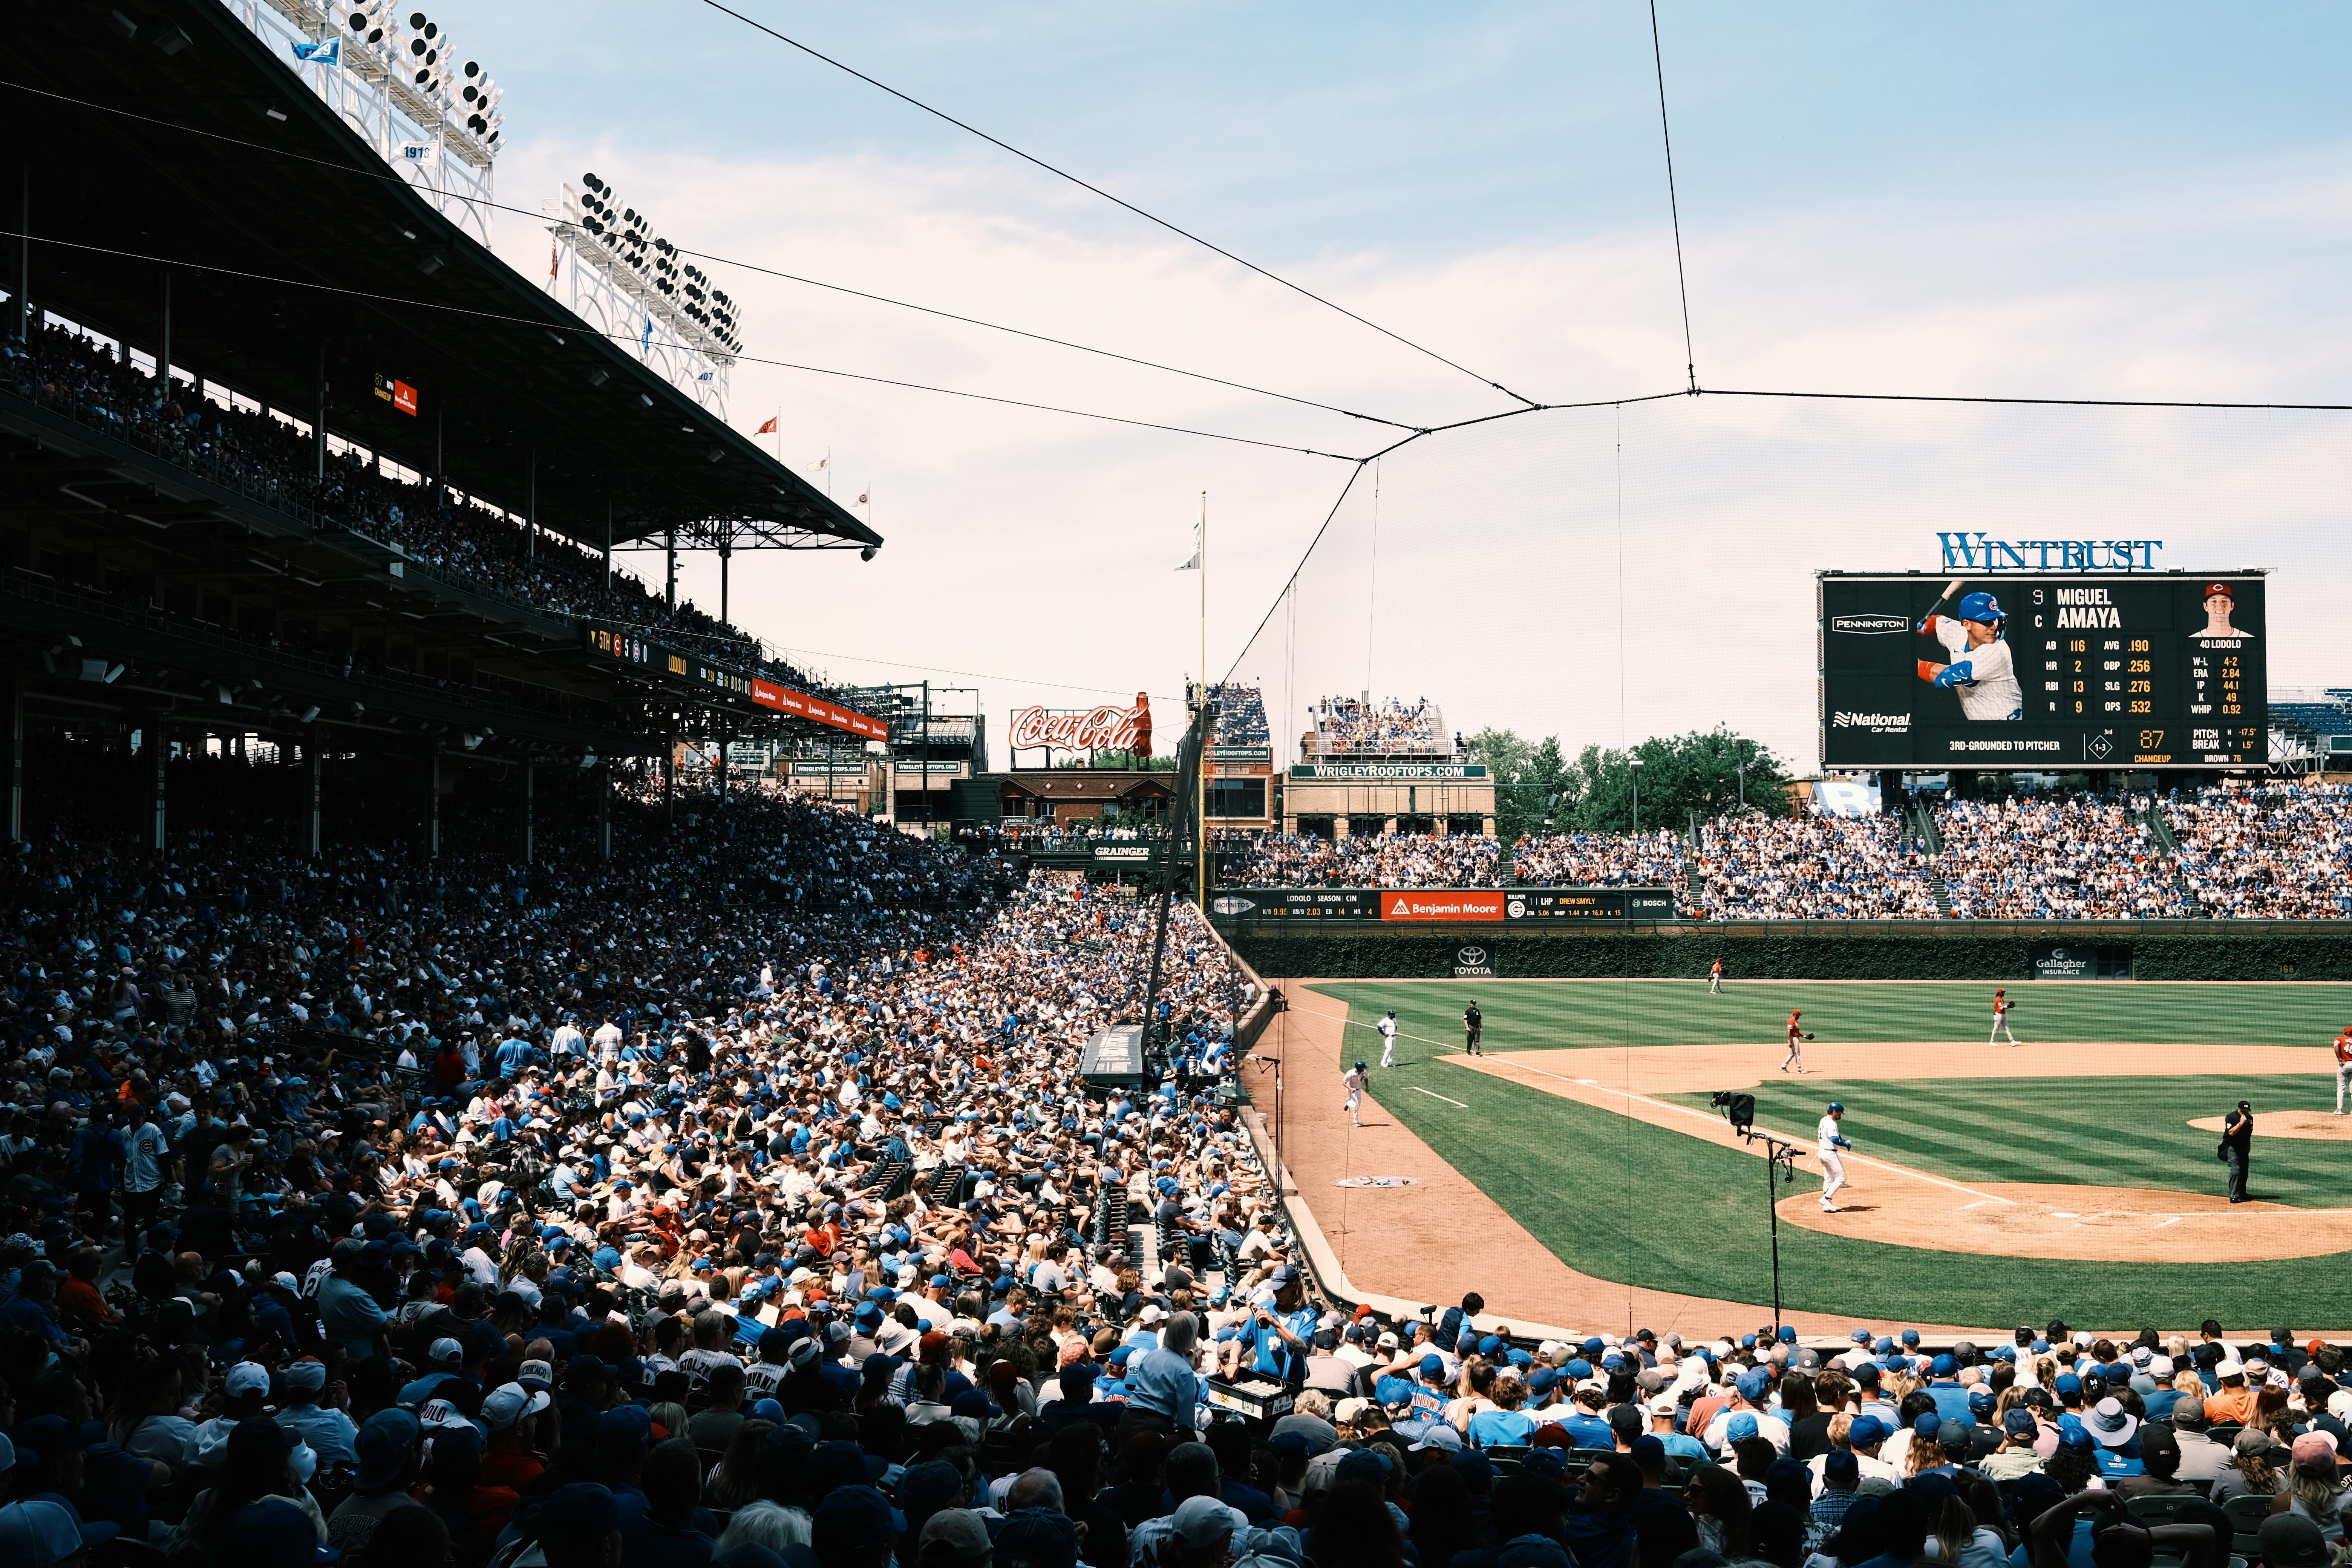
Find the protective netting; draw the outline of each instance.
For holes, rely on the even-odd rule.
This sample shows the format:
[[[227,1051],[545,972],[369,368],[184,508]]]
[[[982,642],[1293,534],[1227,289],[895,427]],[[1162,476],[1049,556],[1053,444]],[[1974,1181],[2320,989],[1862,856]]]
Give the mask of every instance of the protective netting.
[[[1716,396],[1521,416],[1415,440],[1360,472],[1290,582],[1266,581],[1230,679],[1260,688],[1285,807],[1267,840],[1231,850],[1218,892],[1235,944],[1291,1002],[1261,1052],[1284,1060],[1280,1127],[1286,1163],[1357,1289],[1443,1303],[1476,1289],[1494,1311],[1564,1328],[1738,1330],[1772,1318],[1775,1196],[1782,1301],[1802,1327],[1892,1321],[1999,1331],[2056,1318],[2105,1327],[2352,1323],[2352,1295],[2331,1282],[2352,1240],[2334,1038],[2352,1017],[2352,786],[2327,783],[2312,762],[2228,778],[2153,767],[1822,776],[1817,570],[1954,576],[1938,537],[2143,542],[2157,572],[2269,572],[2263,669],[2282,697],[2352,685],[2331,607],[2352,456],[2341,414],[1841,402]],[[1535,799],[1464,772],[1506,759],[1487,730],[1559,745]],[[2242,1206],[2221,1146],[2239,1100],[2255,1119]],[[1727,1110],[1796,1150],[1794,1181],[1767,1192],[1765,1142],[1736,1135]],[[1820,1142],[1835,1100],[1846,1185],[1825,1213]],[[1624,900],[1655,888],[1671,900],[1633,924]],[[1722,786],[1701,798],[1686,780],[1713,755]],[[1341,1075],[1362,1060],[1369,1087],[1350,1112]],[[1485,1027],[1474,1056],[1465,1016],[1475,1000]],[[1637,808],[1626,753],[1647,760]]]

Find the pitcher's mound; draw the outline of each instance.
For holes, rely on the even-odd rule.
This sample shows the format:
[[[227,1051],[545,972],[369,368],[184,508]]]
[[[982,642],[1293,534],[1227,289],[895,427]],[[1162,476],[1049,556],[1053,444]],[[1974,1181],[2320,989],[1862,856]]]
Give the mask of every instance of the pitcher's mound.
[[[2352,1142],[2352,1115],[2338,1116],[2329,1112],[2298,1110],[2257,1113],[2255,1123],[2256,1135],[2321,1141]],[[2218,1134],[2223,1130],[2224,1119],[2218,1116],[2191,1120],[2189,1126]]]

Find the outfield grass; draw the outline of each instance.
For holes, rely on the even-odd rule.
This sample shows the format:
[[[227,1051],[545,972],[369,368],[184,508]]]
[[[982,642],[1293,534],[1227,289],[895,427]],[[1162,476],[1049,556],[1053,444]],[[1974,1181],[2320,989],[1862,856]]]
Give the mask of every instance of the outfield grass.
[[[2333,1110],[2333,1084],[2316,1075],[2193,1079],[2086,1078],[2000,1081],[1959,1079],[1850,1080],[1810,1076],[1801,1081],[1770,1077],[1756,1089],[1759,1124],[1810,1142],[1823,1104],[1835,1099],[1848,1106],[1844,1122],[1860,1153],[1965,1183],[1988,1181],[2225,1191],[2225,1168],[2214,1156],[2219,1134],[2187,1125],[2192,1118],[2221,1117],[2242,1097],[2256,1106],[2256,1139],[2251,1195],[2305,1208],[2352,1207],[2352,1166],[2341,1143],[2261,1136],[2264,1110]],[[1706,1110],[1708,1097],[1702,1093],[1662,1096]]]
[[[1703,984],[1346,983],[1317,988],[1351,1004],[1351,1022],[1365,1026],[1395,1006],[1405,1035],[1396,1069],[1374,1071],[1372,1088],[1383,1109],[1490,1195],[1541,1244],[1578,1271],[1644,1288],[1759,1303],[1769,1310],[1771,1273],[1764,1163],[1752,1155],[1436,1059],[1460,1051],[1460,1007],[1477,996],[1492,1049],[1776,1039],[1789,1006],[1852,1024],[1819,1030],[1825,1039],[1954,1038],[1937,1020],[1980,1016],[1990,987],[1775,982],[1708,996]],[[2284,1321],[2319,1328],[2352,1324],[2352,1254],[2268,1262],[2089,1263],[1937,1252],[1858,1240],[1784,1225],[1780,1231],[1786,1306],[1892,1321],[1999,1326],[2063,1317],[2108,1327]],[[2321,1045],[2344,1020],[2346,992],[2311,986],[2082,985],[2032,991],[2027,1004],[2044,1038]],[[2137,1162],[2131,1184],[2214,1190],[2213,1136],[2179,1124],[2221,1108],[2215,1086],[2154,1079],[1925,1082],[1937,1103],[1995,1120],[1995,1131],[2023,1105],[2073,1106],[2078,1136],[2106,1138]],[[1994,1152],[1969,1166],[1937,1116],[1889,1103],[1922,1082],[1843,1087],[1811,1079],[1759,1090],[1759,1118],[1800,1131],[1811,1127],[1817,1100],[1848,1098],[1864,1153],[1979,1179],[2065,1181],[2064,1165],[1996,1169]],[[2257,1140],[2254,1188],[2287,1201],[2343,1206],[2352,1175],[2321,1190],[2336,1146]],[[2257,1105],[2317,1104],[2324,1079],[2258,1080]],[[1377,1037],[1360,1026],[1348,1032],[1359,1053],[1377,1062]],[[1788,1192],[1817,1192],[1818,1179],[1802,1171]],[[2123,1184],[2111,1164],[2098,1173],[2104,1184]]]
[[[1703,979],[1690,982],[1331,982],[1317,989],[1349,1003],[1365,1023],[1395,1007],[1404,1031],[1453,1049],[1461,1046],[1463,1009],[1474,996],[1486,1016],[1485,1047],[1496,1051],[1628,1045],[1780,1043],[1789,1011],[1802,1008],[1805,1025],[1822,1040],[1967,1041],[1987,1037],[1992,985],[1979,983],[1762,982],[1727,984],[1722,994],[1710,994]],[[2325,1047],[2352,1017],[2352,984],[2022,984],[2007,988],[2017,1004],[2011,1026],[2021,1041],[2137,1041],[2159,1045],[2256,1044]]]

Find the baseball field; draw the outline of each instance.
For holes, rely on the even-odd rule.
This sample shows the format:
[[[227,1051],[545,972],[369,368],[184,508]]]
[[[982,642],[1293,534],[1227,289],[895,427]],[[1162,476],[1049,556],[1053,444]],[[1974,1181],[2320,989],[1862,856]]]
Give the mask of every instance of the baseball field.
[[[1304,981],[1281,982],[1293,1005],[1258,1049],[1285,1058],[1284,1156],[1352,1280],[1361,1289],[1411,1296],[1477,1289],[1496,1311],[1534,1321],[1723,1331],[1769,1318],[1771,1260],[1767,1204],[1777,1197],[1784,1299],[1793,1321],[1812,1330],[1890,1321],[2001,1331],[2054,1316],[2106,1328],[2179,1327],[2216,1316],[2232,1328],[2352,1328],[2352,1117],[2336,1118],[2332,1037],[2352,1018],[2352,985],[2090,983],[2012,985],[2019,1047],[1987,1046],[1991,986],[1976,983],[1730,983],[1717,995],[1702,981]],[[1753,1093],[1757,1124],[1803,1146],[1793,1180],[1769,1190],[1760,1146],[1737,1139],[1709,1100],[1717,1089]],[[2221,1115],[2242,1099],[2256,1111],[2251,1204],[2229,1205],[2216,1149]],[[1812,1130],[1829,1100],[1844,1104],[1848,1183],[1835,1215],[1822,1212]],[[1372,1064],[1360,1131],[1341,1108],[1340,1071],[1358,1058]],[[1802,1077],[1779,1070],[1790,1008],[1812,1033]],[[1465,1055],[1462,1013],[1474,997],[1485,1015],[1484,1057]],[[1376,1023],[1395,1009],[1398,1065],[1383,1070]]]

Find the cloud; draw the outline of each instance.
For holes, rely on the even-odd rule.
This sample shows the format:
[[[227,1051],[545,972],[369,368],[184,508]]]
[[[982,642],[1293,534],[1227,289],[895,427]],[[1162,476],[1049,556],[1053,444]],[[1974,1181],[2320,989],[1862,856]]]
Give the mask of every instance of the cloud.
[[[1381,465],[1381,577],[1372,582],[1370,474],[1304,576],[1293,653],[1287,614],[1254,647],[1246,640],[1349,475],[1342,463],[744,363],[735,374],[730,413],[746,431],[781,410],[785,461],[804,473],[830,451],[837,495],[871,488],[883,555],[737,558],[736,618],[777,644],[981,672],[987,708],[1084,700],[1034,681],[1171,694],[1201,663],[1195,579],[1176,574],[1205,489],[1211,512],[1210,663],[1291,686],[1294,701],[1364,684],[1441,700],[1458,729],[1491,722],[1588,741],[1724,721],[1812,763],[1812,571],[1931,566],[1937,529],[2165,538],[2167,564],[2281,566],[2272,679],[2285,684],[2342,679],[2323,617],[2280,626],[2288,608],[2337,602],[2341,572],[2313,549],[2350,493],[2341,416],[2178,414],[1709,399],[1521,417],[1419,440]],[[2168,192],[2003,211],[1946,211],[1929,192],[1686,231],[1700,380],[1716,387],[2336,401],[2352,380],[2337,265],[2352,218],[2343,179],[2319,160],[2246,161],[2195,170]],[[1513,405],[1461,374],[1084,195],[992,159],[697,159],[539,141],[502,160],[501,190],[542,193],[593,166],[680,245],[1193,368],[1418,426],[1505,411]],[[1670,239],[1662,225],[1439,253],[1370,249],[1268,260],[1302,283],[1533,398],[1558,403],[1676,390],[1685,359]],[[749,353],[1360,455],[1406,432],[713,266],[741,304]],[[532,276],[543,233],[502,216],[499,248]],[[834,658],[836,676],[898,679],[907,671]],[[717,598],[709,563],[691,563],[684,581],[706,605]],[[1625,611],[1617,605],[1622,504]]]

